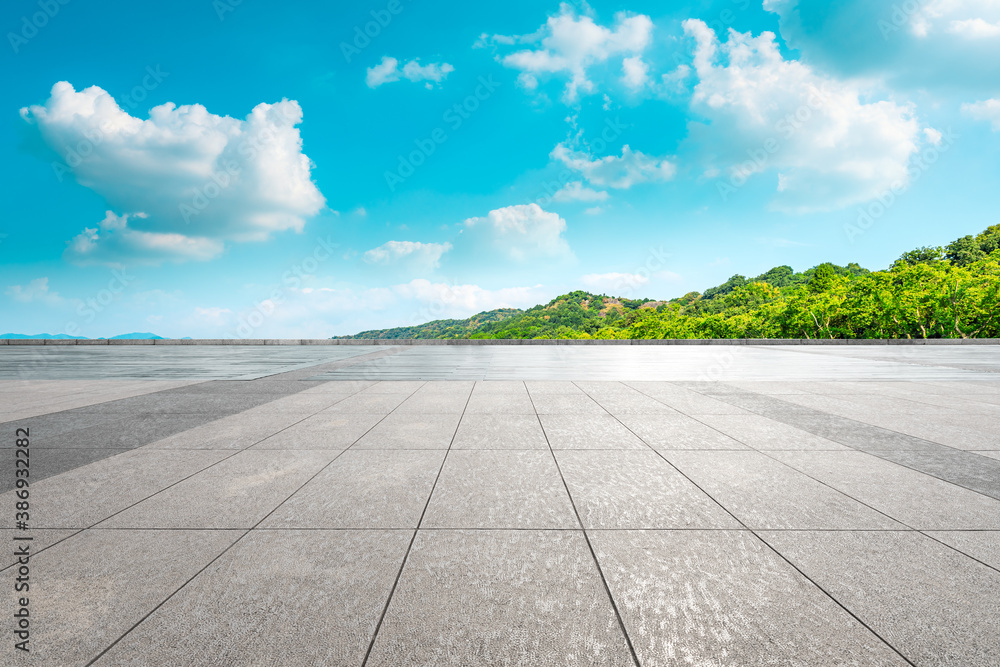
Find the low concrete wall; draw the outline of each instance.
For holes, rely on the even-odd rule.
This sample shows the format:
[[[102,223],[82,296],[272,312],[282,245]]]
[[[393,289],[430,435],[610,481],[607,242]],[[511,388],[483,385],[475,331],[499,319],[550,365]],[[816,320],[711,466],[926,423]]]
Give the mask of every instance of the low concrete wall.
[[[193,339],[186,340],[168,339],[128,339],[106,340],[74,339],[0,339],[0,345],[59,345],[63,346],[90,345],[229,345],[251,346],[272,345],[370,345],[390,346],[423,345],[870,345],[1000,345],[1000,338],[983,339],[768,339],[643,339],[621,340],[589,340],[479,339],[475,340],[459,339],[450,340],[376,339],[371,340],[353,339]]]

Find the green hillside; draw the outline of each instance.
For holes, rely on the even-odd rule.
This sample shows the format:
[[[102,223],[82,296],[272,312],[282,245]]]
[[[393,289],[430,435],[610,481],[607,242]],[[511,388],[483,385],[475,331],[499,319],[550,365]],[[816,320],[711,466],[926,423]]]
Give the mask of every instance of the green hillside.
[[[503,309],[481,313],[466,320],[440,320],[413,327],[363,332],[346,338],[492,338],[496,339],[579,338],[618,339],[670,338],[693,339],[716,338],[955,338],[1000,337],[1000,225],[995,225],[976,236],[965,236],[944,247],[922,247],[903,254],[889,269],[873,272],[852,263],[845,267],[825,263],[802,272],[781,265],[751,279],[737,274],[721,285],[665,301],[619,298],[577,290],[527,310]]]

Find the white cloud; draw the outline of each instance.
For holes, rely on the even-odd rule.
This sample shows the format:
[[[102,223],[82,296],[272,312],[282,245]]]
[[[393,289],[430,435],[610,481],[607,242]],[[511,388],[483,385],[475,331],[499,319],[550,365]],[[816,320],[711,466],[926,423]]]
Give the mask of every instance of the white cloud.
[[[49,306],[57,307],[65,305],[69,302],[56,292],[50,290],[47,277],[43,277],[32,280],[26,285],[16,285],[10,286],[5,293],[16,301],[23,303],[42,303]]]
[[[568,78],[563,95],[564,101],[571,104],[577,101],[581,93],[587,94],[595,92],[595,86],[588,76],[588,69],[619,55],[624,58],[641,54],[650,43],[653,24],[648,16],[620,12],[616,14],[614,26],[610,28],[596,24],[591,16],[578,16],[570,3],[562,3],[558,15],[549,17],[546,23],[534,34],[508,37],[494,36],[493,43],[505,44],[541,42],[537,48],[522,49],[509,54],[500,60],[504,66],[520,71],[519,82],[530,91],[537,87],[539,77],[552,75]],[[632,68],[637,70],[637,63],[633,61]]]
[[[571,257],[572,253],[563,235],[566,229],[566,221],[557,214],[545,211],[535,203],[510,206],[490,211],[487,216],[470,218],[464,221],[465,228],[474,236],[481,239],[495,250],[518,262],[537,257]]]
[[[927,142],[935,146],[939,146],[942,144],[943,136],[941,132],[933,128],[928,127],[923,129],[923,132]]]
[[[602,158],[594,158],[589,153],[571,148],[570,142],[564,142],[557,145],[550,154],[550,158],[561,162],[568,167],[584,176],[591,184],[619,189],[627,189],[638,183],[669,180],[676,174],[676,166],[666,158],[649,156],[637,151],[632,151],[628,145],[623,146],[621,156],[606,156]]]
[[[400,69],[398,59],[384,55],[380,63],[366,70],[366,84],[371,88],[375,88],[386,83],[395,82],[404,78],[413,82],[427,81],[426,88],[433,88],[433,84],[442,82],[450,72],[454,72],[454,67],[447,63],[431,63],[427,65],[420,65],[418,59],[409,61]]]
[[[782,59],[773,34],[766,31],[758,36],[730,31],[728,41],[721,44],[712,30],[701,20],[686,20],[683,25],[686,33],[695,39],[694,67],[698,78],[692,99],[692,110],[704,116],[709,123],[691,123],[688,144],[709,159],[705,169],[720,168],[728,173],[730,183],[740,185],[752,175],[773,169],[778,171],[778,186],[773,208],[791,212],[830,210],[871,199],[894,186],[904,186],[909,182],[908,161],[918,148],[921,130],[911,108],[891,101],[861,102],[865,92],[856,84],[825,77],[799,61]]]
[[[152,108],[146,121],[125,113],[108,93],[96,86],[77,92],[67,81],[54,84],[49,101],[21,109],[22,119],[36,126],[46,144],[63,158],[78,182],[102,196],[121,221],[108,220],[108,234],[93,229],[74,239],[94,257],[128,263],[130,249],[142,250],[145,261],[155,261],[157,251],[163,251],[163,259],[204,259],[215,255],[224,241],[261,241],[278,231],[303,229],[306,217],[319,213],[326,201],[311,179],[311,162],[303,152],[298,126],[303,112],[295,100],[257,105],[244,120],[211,114],[201,104],[179,106],[169,103]],[[95,248],[114,238],[107,250]]]
[[[581,277],[581,281],[586,287],[614,296],[630,292],[649,283],[649,276],[640,274],[613,272],[601,274],[588,274]]]
[[[995,38],[1000,36],[1000,23],[994,23],[988,22],[980,18],[952,21],[949,25],[948,32],[964,38],[974,39]]]
[[[763,9],[779,14],[781,34],[787,46],[800,51],[803,60],[832,73],[880,78],[898,89],[949,93],[961,89],[993,92],[996,88],[996,63],[1000,57],[1000,2],[993,0],[846,0],[832,3],[828,0],[766,0]]]
[[[554,193],[553,200],[561,202],[569,202],[573,201],[590,202],[604,201],[608,199],[608,193],[603,191],[598,191],[587,187],[580,181],[567,182],[561,189]]]
[[[596,207],[591,207],[584,210],[584,214],[589,215],[598,215],[604,212],[604,208],[599,206],[594,206]]]
[[[624,58],[622,67],[623,75],[623,81],[627,87],[633,90],[638,90],[642,88],[647,84],[649,79],[648,75],[649,67],[639,56]]]
[[[431,270],[440,266],[441,257],[453,248],[451,243],[427,243],[404,241],[389,241],[382,245],[365,252],[363,256],[364,261],[373,264],[389,265],[404,261],[414,268],[426,270]]]
[[[993,130],[1000,131],[1000,99],[990,99],[974,103],[962,105],[962,111],[977,120],[990,122]]]
[[[94,228],[88,228],[72,239],[63,255],[67,260],[80,265],[98,265],[121,266],[128,264],[156,264],[166,261],[208,260],[221,254],[224,248],[222,241],[203,237],[188,236],[178,233],[142,231],[129,226],[129,220],[143,220],[148,217],[144,214],[118,216],[108,210],[104,219]]]

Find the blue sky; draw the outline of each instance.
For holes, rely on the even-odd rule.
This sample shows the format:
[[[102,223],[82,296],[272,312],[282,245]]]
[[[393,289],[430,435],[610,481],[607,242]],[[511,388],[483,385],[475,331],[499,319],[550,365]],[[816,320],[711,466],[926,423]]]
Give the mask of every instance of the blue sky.
[[[882,268],[911,247],[940,244],[997,223],[1000,128],[1000,4],[993,0],[862,1],[734,0],[691,2],[467,3],[406,0],[342,3],[185,0],[148,2],[17,1],[3,3],[3,166],[5,216],[0,231],[0,330],[20,333],[66,332],[93,337],[148,330],[169,337],[321,337],[471,314],[502,306],[527,307],[576,288],[630,297],[669,298],[786,263],[799,270],[827,261]]]

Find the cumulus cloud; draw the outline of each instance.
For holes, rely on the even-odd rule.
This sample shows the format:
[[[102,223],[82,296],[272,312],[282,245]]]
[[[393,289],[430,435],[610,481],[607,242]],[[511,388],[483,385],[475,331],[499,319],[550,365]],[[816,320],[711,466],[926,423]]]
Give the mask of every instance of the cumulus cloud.
[[[567,183],[553,195],[553,200],[561,202],[570,202],[574,201],[587,202],[591,202],[604,201],[608,199],[608,193],[604,191],[600,191],[584,186],[581,181],[573,181]]]
[[[572,253],[563,235],[566,229],[566,221],[557,214],[545,211],[535,203],[510,206],[490,211],[485,217],[475,217],[464,220],[465,229],[473,237],[483,242],[493,249],[513,260],[520,261],[543,257],[571,257]]]
[[[87,228],[71,240],[64,254],[67,260],[80,265],[97,265],[122,266],[126,263],[131,264],[158,264],[164,261],[182,262],[192,260],[208,260],[222,253],[224,247],[222,241],[204,237],[188,236],[178,233],[141,231],[129,226],[129,218],[143,220],[149,216],[142,213],[133,216],[125,215],[119,216],[108,210],[104,218],[95,228]]]
[[[244,120],[212,114],[203,105],[164,104],[151,109],[147,120],[137,118],[122,110],[109,94],[95,85],[78,92],[68,82],[56,82],[46,103],[20,109],[23,120],[36,126],[44,142],[61,157],[78,182],[102,196],[117,215],[72,241],[91,258],[127,263],[130,250],[141,251],[144,261],[168,260],[208,258],[217,255],[225,241],[258,241],[284,230],[302,231],[306,218],[319,212],[326,202],[311,179],[311,162],[303,152],[298,126],[302,120],[302,110],[295,100],[257,105]]]
[[[539,78],[553,76],[567,79],[562,99],[567,103],[575,103],[581,95],[595,92],[595,86],[587,73],[590,68],[618,57],[631,60],[631,65],[625,66],[627,74],[638,75],[641,61],[634,57],[641,54],[650,43],[653,24],[648,16],[620,12],[615,14],[613,27],[600,26],[589,16],[579,16],[569,3],[562,3],[558,15],[549,17],[546,23],[535,34],[514,36],[493,36],[492,41],[496,44],[531,44],[533,48],[520,49],[501,58],[502,65],[520,71],[519,81],[526,89],[533,90],[537,87]]]
[[[420,65],[418,59],[410,60],[400,68],[398,59],[388,56],[384,56],[378,65],[366,69],[366,84],[371,88],[375,88],[386,83],[395,82],[404,79],[414,82],[426,81],[425,87],[429,89],[446,78],[448,74],[454,71],[454,67],[447,63],[432,63],[425,65]]]
[[[864,92],[856,84],[825,77],[801,62],[782,58],[772,33],[765,32],[758,36],[731,31],[726,43],[720,43],[714,32],[701,20],[686,20],[683,30],[695,40],[694,67],[698,79],[692,98],[691,109],[707,119],[707,123],[691,123],[688,144],[707,160],[706,171],[721,169],[728,178],[725,187],[738,186],[754,175],[769,170],[777,170],[777,195],[773,203],[774,209],[792,212],[831,210],[874,198],[891,187],[905,187],[909,182],[908,162],[918,149],[922,131],[911,108],[887,100],[863,103]]]
[[[431,270],[440,266],[440,261],[443,255],[452,249],[452,243],[427,243],[404,241],[389,241],[382,245],[367,251],[363,254],[363,258],[366,263],[385,265],[404,263],[413,268],[425,270]]]
[[[1000,131],[1000,99],[990,99],[970,104],[963,104],[962,111],[977,120],[990,122],[993,130]]]
[[[550,158],[561,162],[569,168],[581,174],[590,184],[618,189],[626,189],[640,183],[669,180],[676,174],[676,165],[665,158],[648,156],[638,151],[632,151],[628,145],[623,146],[621,157],[613,155],[597,158],[584,151],[571,147],[571,142],[562,142],[555,147],[550,154]]]

